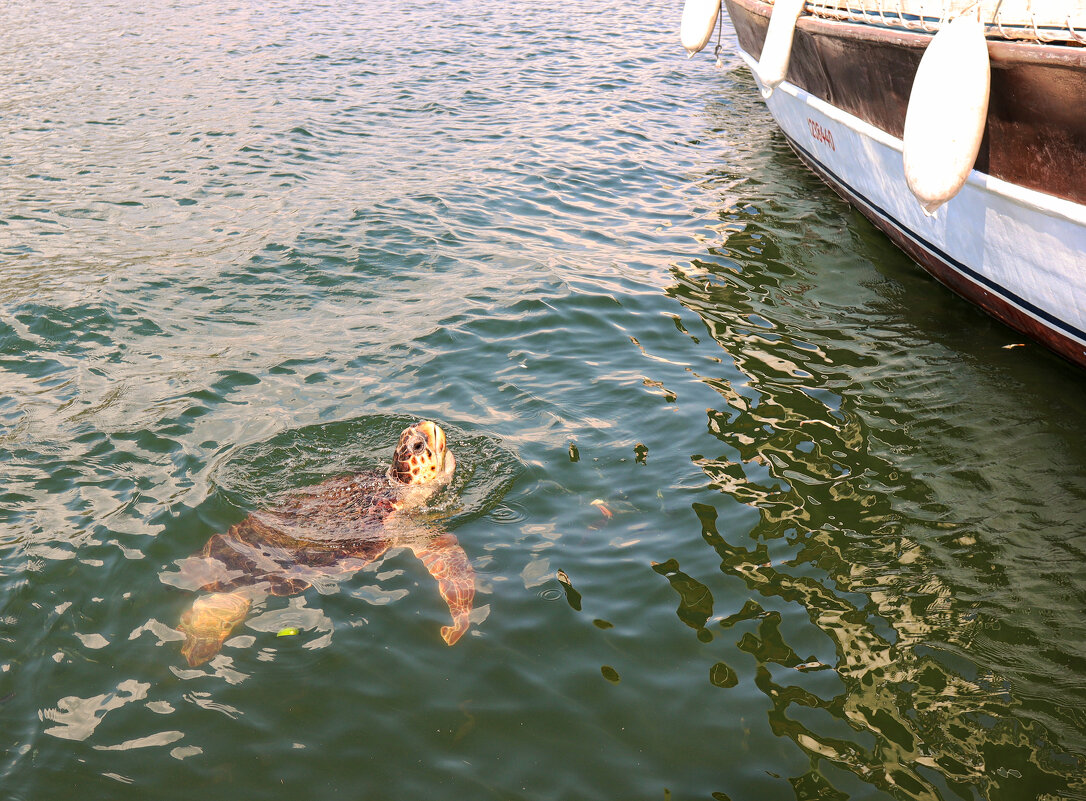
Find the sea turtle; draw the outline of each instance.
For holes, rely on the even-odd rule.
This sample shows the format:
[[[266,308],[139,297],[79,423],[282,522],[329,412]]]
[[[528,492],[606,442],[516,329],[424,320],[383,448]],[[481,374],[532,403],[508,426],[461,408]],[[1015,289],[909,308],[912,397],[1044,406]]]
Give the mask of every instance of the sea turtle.
[[[356,571],[393,548],[410,548],[437,581],[440,594],[450,609],[454,625],[442,627],[441,636],[451,646],[467,631],[474,595],[474,574],[466,554],[451,534],[435,534],[412,523],[404,511],[421,506],[432,493],[451,479],[457,462],[447,447],[444,431],[435,423],[421,420],[402,431],[389,471],[340,476],[296,492],[274,508],[253,513],[224,533],[212,536],[200,553],[181,562],[181,584],[205,591],[181,617],[179,628],[186,638],[181,651],[191,666],[202,664],[217,654],[232,630],[244,619],[252,604],[269,594],[283,596],[296,594],[327,577]]]

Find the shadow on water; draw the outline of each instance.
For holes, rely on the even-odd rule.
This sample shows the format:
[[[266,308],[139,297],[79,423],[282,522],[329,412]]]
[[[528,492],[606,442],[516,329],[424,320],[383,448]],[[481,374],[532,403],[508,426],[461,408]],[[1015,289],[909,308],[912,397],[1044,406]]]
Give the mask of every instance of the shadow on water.
[[[1021,359],[1001,355],[1010,333],[935,284],[805,171],[778,140],[762,163],[790,196],[783,205],[755,182],[723,167],[710,177],[724,196],[705,253],[686,265],[674,266],[668,294],[689,311],[723,352],[719,372],[696,376],[721,398],[707,413],[707,425],[720,447],[691,457],[716,489],[737,503],[694,504],[705,544],[719,556],[721,572],[745,582],[751,600],[714,624],[712,591],[672,562],[654,566],[680,595],[679,617],[705,641],[734,629],[738,648],[754,659],[754,685],[770,700],[769,725],[775,735],[792,740],[811,760],[811,772],[789,779],[798,798],[845,798],[877,789],[907,799],[1086,798],[1086,629],[1081,616],[1086,600],[1081,533],[1086,522],[1086,470],[1080,376],[1052,357]],[[735,671],[720,662],[711,677],[718,686],[735,685]],[[744,508],[758,515],[747,539],[728,532],[750,518]],[[815,658],[825,637],[832,643],[834,660]],[[703,334],[676,320],[678,329],[700,344]],[[812,259],[810,241],[826,249]]]

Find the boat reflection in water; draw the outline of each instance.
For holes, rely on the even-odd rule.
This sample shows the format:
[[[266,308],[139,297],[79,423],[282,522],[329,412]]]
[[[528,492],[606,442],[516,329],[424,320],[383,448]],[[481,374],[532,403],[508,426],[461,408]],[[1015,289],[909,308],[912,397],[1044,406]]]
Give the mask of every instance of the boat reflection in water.
[[[770,700],[769,722],[774,734],[791,740],[811,758],[811,772],[790,779],[798,798],[866,797],[875,788],[902,799],[1078,797],[1086,791],[1081,689],[1066,666],[1080,664],[1083,625],[1075,621],[1083,592],[1075,515],[1039,509],[1044,479],[1023,475],[1012,454],[989,451],[984,432],[1027,413],[1014,393],[983,392],[988,375],[952,358],[940,367],[903,349],[897,359],[886,359],[880,342],[857,348],[857,329],[883,340],[916,336],[909,319],[862,287],[850,293],[856,313],[843,322],[825,300],[841,287],[814,288],[799,258],[808,237],[800,225],[791,241],[782,241],[780,220],[762,220],[754,187],[750,205],[742,202],[718,214],[729,237],[687,268],[674,267],[668,293],[698,318],[722,350],[719,373],[698,375],[721,399],[707,414],[708,428],[720,442],[719,451],[691,456],[729,501],[694,505],[705,543],[716,552],[722,573],[745,583],[751,597],[741,609],[715,609],[708,585],[670,561],[655,566],[680,596],[679,617],[703,639],[726,635],[755,660],[753,683]],[[750,678],[751,666],[719,664],[709,678],[723,688]],[[732,500],[756,514],[749,536],[729,534],[738,511]],[[956,395],[971,384],[980,398],[964,407]],[[988,506],[994,491],[1006,496],[996,511]],[[737,175],[718,179],[734,195]],[[809,207],[797,214],[817,225]],[[931,464],[946,464],[946,473],[932,472]]]

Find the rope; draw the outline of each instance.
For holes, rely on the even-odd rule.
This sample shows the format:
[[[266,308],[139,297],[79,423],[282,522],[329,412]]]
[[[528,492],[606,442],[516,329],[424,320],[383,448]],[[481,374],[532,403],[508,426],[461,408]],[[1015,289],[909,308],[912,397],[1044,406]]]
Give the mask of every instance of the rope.
[[[721,69],[723,68],[723,62],[721,56],[722,43],[721,39],[722,35],[723,13],[723,8],[718,6],[718,12],[717,16],[718,20],[717,42],[713,52],[716,59],[715,64],[716,68]]]

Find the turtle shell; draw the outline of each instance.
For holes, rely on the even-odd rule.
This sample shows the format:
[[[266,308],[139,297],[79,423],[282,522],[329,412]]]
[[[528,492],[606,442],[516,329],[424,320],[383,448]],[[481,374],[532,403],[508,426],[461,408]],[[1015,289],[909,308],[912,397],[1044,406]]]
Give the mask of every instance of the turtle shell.
[[[279,506],[251,514],[224,533],[212,536],[199,554],[185,562],[181,571],[188,574],[188,585],[215,592],[225,592],[248,586],[260,587],[275,595],[291,595],[302,591],[320,577],[352,572],[380,556],[392,543],[392,533],[387,525],[389,517],[404,505],[409,488],[395,483],[382,473],[364,473],[336,478],[287,497]]]

